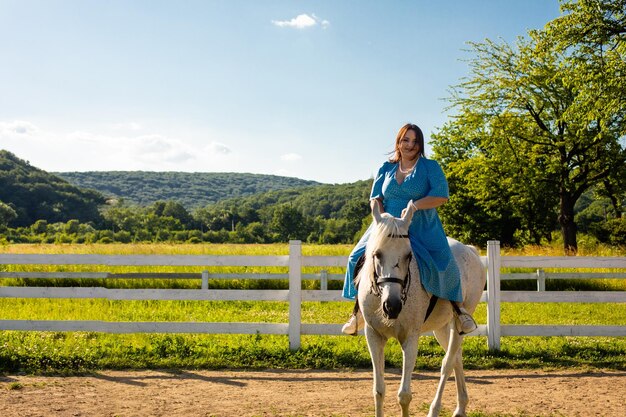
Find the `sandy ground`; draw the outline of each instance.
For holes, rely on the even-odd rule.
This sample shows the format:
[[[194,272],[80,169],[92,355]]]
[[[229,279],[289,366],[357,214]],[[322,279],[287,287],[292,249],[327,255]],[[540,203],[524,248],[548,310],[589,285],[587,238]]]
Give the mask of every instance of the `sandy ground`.
[[[0,377],[0,417],[55,416],[226,416],[230,417],[319,416],[373,416],[373,407],[371,374],[370,370],[344,371],[227,371],[102,371],[89,376],[69,377],[50,377],[11,375]],[[469,410],[518,416],[626,416],[626,372],[607,371],[603,372],[566,371],[545,372],[529,370],[475,371],[466,372],[470,399]],[[425,416],[439,377],[436,372],[415,372],[412,386],[414,394],[410,415]],[[386,415],[399,415],[399,408],[394,400],[399,384],[398,370],[389,369],[386,374],[387,386]],[[445,390],[444,409],[451,411],[455,406],[454,383],[451,379]]]

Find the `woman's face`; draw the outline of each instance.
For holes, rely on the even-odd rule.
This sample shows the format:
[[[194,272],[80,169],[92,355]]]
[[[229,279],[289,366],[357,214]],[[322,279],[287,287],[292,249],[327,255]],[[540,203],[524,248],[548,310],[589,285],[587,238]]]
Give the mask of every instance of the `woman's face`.
[[[400,141],[399,148],[402,159],[411,160],[415,160],[418,156],[420,151],[420,147],[417,140],[416,133],[412,130],[408,130],[404,136]]]

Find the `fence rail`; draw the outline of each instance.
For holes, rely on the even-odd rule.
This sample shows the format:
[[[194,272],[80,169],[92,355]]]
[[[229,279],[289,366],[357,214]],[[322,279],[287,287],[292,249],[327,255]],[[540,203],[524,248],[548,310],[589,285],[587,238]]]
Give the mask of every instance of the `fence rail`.
[[[201,289],[113,289],[101,287],[44,287],[0,286],[0,298],[102,298],[114,300],[280,301],[289,303],[289,323],[232,323],[176,322],[118,322],[83,320],[0,320],[0,330],[45,331],[92,331],[114,333],[200,333],[223,334],[267,334],[288,335],[291,349],[299,349],[301,335],[339,335],[341,326],[336,324],[307,324],[301,322],[301,302],[306,301],[345,301],[338,290],[327,290],[329,280],[343,280],[341,274],[330,274],[323,270],[318,274],[302,274],[302,267],[344,267],[347,259],[341,256],[302,256],[300,241],[291,241],[289,255],[283,256],[98,255],[52,255],[0,254],[0,265],[90,265],[121,266],[254,266],[287,267],[288,273],[239,274],[191,273],[163,273],[55,272],[0,272],[0,279],[18,278],[41,279],[74,279],[78,278],[99,279],[201,279]],[[626,326],[501,325],[500,320],[501,302],[597,302],[626,303],[626,291],[545,291],[545,279],[581,279],[609,278],[626,279],[626,273],[566,273],[544,272],[546,268],[605,268],[626,270],[626,257],[500,257],[499,241],[489,241],[486,256],[482,258],[488,272],[487,288],[480,301],[487,302],[487,322],[471,334],[487,336],[489,348],[499,350],[501,336],[626,336]],[[209,289],[209,279],[288,279],[289,290],[231,290]],[[537,291],[500,291],[500,281],[509,279],[537,280]],[[320,279],[320,290],[302,290],[302,279]],[[501,273],[501,268],[522,268],[537,269],[535,273]]]

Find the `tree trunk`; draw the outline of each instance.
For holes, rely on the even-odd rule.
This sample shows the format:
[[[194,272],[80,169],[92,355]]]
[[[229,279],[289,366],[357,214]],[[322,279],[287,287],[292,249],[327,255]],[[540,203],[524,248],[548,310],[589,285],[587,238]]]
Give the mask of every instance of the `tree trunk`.
[[[567,192],[562,190],[560,197],[560,211],[558,220],[561,227],[565,254],[569,256],[574,256],[577,252],[577,241],[576,236],[577,228],[574,219],[574,209],[575,199]]]

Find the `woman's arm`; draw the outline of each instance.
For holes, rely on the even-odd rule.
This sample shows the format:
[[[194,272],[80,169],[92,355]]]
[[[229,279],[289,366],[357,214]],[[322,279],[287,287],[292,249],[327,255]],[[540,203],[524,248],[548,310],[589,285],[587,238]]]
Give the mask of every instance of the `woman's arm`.
[[[444,204],[448,201],[448,198],[444,197],[431,196],[427,196],[423,198],[415,201],[414,200],[413,205],[416,210],[436,208]]]

